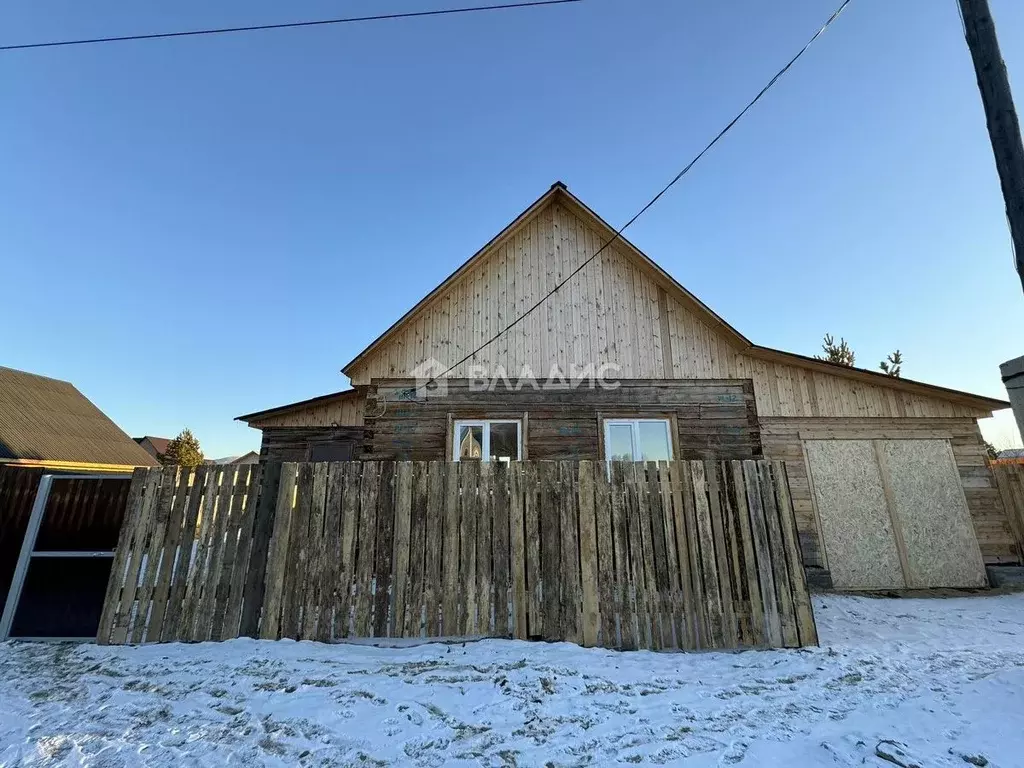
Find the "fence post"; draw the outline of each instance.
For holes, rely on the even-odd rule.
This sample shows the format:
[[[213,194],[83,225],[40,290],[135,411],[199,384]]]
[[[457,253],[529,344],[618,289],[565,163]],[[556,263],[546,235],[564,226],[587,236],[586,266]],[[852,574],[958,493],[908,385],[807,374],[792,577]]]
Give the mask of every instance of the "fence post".
[[[265,463],[260,483],[249,563],[243,594],[243,603],[239,631],[239,636],[258,637],[259,623],[265,590],[265,576],[269,546],[274,524],[274,520],[280,483],[282,463],[278,462]]]

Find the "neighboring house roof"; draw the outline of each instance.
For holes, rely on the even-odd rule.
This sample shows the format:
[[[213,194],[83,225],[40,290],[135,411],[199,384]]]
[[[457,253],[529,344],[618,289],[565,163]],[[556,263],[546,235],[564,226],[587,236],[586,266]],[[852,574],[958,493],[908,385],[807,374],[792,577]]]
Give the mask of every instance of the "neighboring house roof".
[[[153,466],[156,461],[73,386],[68,382],[0,366],[0,462],[79,464],[121,466]]]
[[[875,385],[963,403],[991,411],[1011,407],[1007,401],[902,378],[892,377],[880,372],[850,367],[754,344],[690,292],[625,237],[618,235],[616,243],[621,244],[631,258],[655,274],[676,299],[695,312],[739,351],[750,357],[783,362],[789,365],[826,372],[835,376],[868,382]],[[556,198],[596,224],[609,239],[615,237],[616,230],[568,190],[564,182],[558,181],[499,233],[342,368],[342,373],[351,376],[356,366],[414,318],[478,263],[487,258],[512,235]],[[342,392],[238,418],[247,421],[258,415],[307,405],[318,400],[339,396]]]
[[[146,443],[148,443],[155,453],[154,458],[160,455],[166,454],[168,445],[172,440],[169,438],[147,436],[132,438],[146,450]]]
[[[1010,459],[1019,459],[1024,458],[1024,449],[1008,449],[997,452],[997,460]]]
[[[218,465],[254,464],[259,462],[259,454],[254,451],[250,451],[244,454],[208,460],[204,463]]]

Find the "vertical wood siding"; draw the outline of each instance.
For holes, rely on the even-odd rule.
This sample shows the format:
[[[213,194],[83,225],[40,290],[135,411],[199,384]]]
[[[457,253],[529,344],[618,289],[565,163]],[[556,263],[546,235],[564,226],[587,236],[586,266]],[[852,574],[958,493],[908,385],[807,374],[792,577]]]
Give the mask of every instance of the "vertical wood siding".
[[[744,378],[753,380],[758,412],[761,416],[919,418],[985,416],[989,413],[944,400],[882,387],[779,362],[744,355],[689,304],[684,305],[653,270],[628,255],[624,245],[608,247],[528,318],[447,375],[457,378],[470,377],[472,364],[494,371],[500,365],[514,378],[525,366],[541,377],[555,364],[566,372],[586,364],[618,363],[621,378],[646,379]],[[573,207],[557,198],[493,248],[492,252],[391,335],[351,372],[353,385],[369,384],[373,379],[414,377],[416,368],[432,358],[446,367],[465,357],[541,299],[603,245],[607,235]],[[275,425],[303,425],[286,416]]]
[[[249,425],[256,428],[273,427],[319,427],[342,426],[362,426],[364,414],[364,396],[360,393],[353,393],[339,396],[335,399],[320,403],[313,404],[305,408],[297,408],[251,421]]]

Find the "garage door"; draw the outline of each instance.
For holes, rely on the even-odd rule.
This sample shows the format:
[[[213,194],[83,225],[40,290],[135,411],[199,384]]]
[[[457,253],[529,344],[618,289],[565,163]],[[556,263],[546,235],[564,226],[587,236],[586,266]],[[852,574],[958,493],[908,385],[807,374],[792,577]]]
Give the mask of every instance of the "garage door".
[[[984,566],[948,440],[807,440],[805,445],[825,552],[834,585],[841,589],[915,588],[930,587],[976,587],[986,585]]]

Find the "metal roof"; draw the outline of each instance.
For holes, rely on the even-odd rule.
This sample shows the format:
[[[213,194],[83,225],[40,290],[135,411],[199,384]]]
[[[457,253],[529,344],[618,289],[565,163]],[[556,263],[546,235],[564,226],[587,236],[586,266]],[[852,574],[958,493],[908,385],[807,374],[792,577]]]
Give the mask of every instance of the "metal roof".
[[[135,466],[154,466],[156,461],[71,384],[67,382],[0,366],[0,460],[28,460]]]

